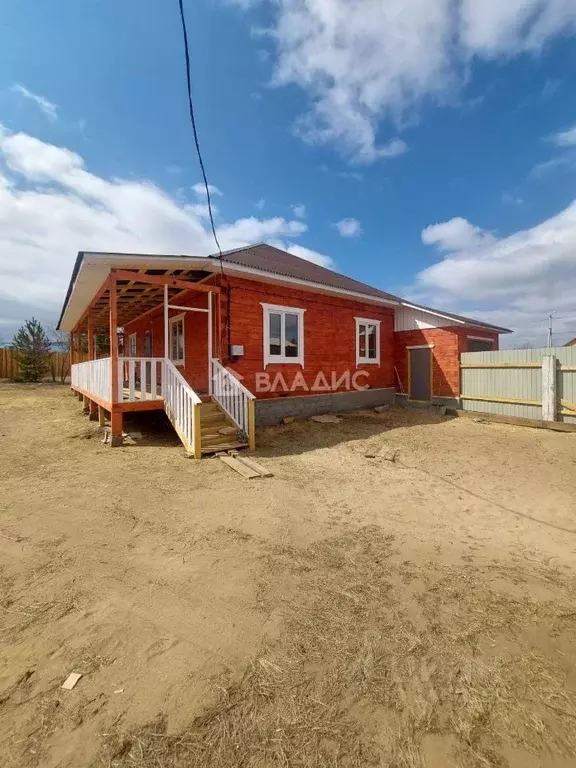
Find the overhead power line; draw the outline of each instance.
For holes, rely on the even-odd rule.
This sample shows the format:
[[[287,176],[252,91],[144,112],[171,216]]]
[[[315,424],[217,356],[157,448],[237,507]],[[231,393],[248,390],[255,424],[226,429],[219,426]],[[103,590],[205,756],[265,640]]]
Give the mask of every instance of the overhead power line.
[[[209,216],[213,237],[216,244],[219,255],[221,268],[222,270],[222,251],[217,236],[215,227],[209,186],[199,142],[196,124],[192,94],[189,50],[188,37],[185,17],[183,5],[183,0],[178,0],[182,27],[185,57],[189,112],[191,122],[193,131],[195,145],[201,170],[206,193]]]

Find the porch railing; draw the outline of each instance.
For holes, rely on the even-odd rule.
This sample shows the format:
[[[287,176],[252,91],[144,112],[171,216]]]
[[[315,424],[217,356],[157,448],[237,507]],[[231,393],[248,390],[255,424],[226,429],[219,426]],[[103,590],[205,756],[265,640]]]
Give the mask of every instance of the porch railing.
[[[200,457],[201,450],[200,441],[201,436],[200,417],[200,411],[201,399],[190,386],[186,380],[170,360],[166,359],[163,362],[163,388],[164,406],[167,414],[180,438],[189,452],[194,454],[196,458]]]
[[[255,397],[234,375],[221,365],[219,361],[212,359],[211,364],[212,396],[238,427],[244,439],[248,440],[252,448],[254,446],[255,434],[255,421],[254,417]]]
[[[109,357],[74,364],[71,368],[71,386],[81,390],[87,394],[92,394],[100,398],[105,401],[110,402],[112,398],[112,377],[111,358]]]
[[[145,357],[141,358],[131,357],[118,357],[118,402],[131,402],[162,399],[162,377],[164,358],[157,358]]]

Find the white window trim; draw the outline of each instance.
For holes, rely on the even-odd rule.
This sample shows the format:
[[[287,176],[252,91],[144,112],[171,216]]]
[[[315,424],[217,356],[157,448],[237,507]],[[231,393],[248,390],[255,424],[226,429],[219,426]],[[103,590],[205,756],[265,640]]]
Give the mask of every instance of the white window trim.
[[[185,313],[181,313],[169,318],[169,358],[173,364],[183,366],[185,362]],[[182,319],[182,335],[183,343],[182,345],[183,355],[182,359],[172,359],[172,347],[173,325]]]
[[[128,341],[128,357],[137,357],[137,332],[129,334]],[[132,352],[132,345],[134,349],[134,352]]]
[[[263,337],[264,341],[263,348],[264,369],[267,365],[276,363],[285,364],[299,364],[304,368],[304,315],[305,309],[286,306],[269,304],[260,302],[263,309]],[[277,355],[271,355],[270,352],[269,316],[271,313],[290,314],[296,314],[298,318],[299,352],[298,357],[287,357],[283,354]],[[281,324],[281,349],[284,349],[284,321]]]
[[[416,345],[406,346],[406,349],[410,350],[417,349],[433,349],[435,345],[433,344],[425,344],[423,345]]]
[[[367,318],[355,317],[356,351],[356,366],[363,365],[380,365],[380,327],[381,321]],[[372,325],[376,327],[376,358],[374,359],[360,356],[359,326],[363,324],[366,325]]]

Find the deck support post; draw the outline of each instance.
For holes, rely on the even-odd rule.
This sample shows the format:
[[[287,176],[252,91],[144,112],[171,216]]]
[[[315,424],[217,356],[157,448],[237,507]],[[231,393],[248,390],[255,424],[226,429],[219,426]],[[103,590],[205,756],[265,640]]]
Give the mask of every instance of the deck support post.
[[[91,400],[89,400],[89,420],[92,421],[97,421],[98,419],[98,408],[99,408],[97,403]]]
[[[112,405],[110,424],[111,422],[110,445],[112,447],[120,447],[123,443],[123,414],[121,410],[116,409]]]
[[[248,402],[248,429],[249,449],[254,450],[256,446],[256,440],[255,417],[255,400],[251,398]]]
[[[98,411],[98,419],[99,425],[100,427],[104,427],[106,418],[105,417],[106,412],[104,408],[102,406],[98,405],[97,407]]]
[[[90,411],[90,402],[89,398],[85,395],[82,395],[83,407],[83,413],[87,415]]]

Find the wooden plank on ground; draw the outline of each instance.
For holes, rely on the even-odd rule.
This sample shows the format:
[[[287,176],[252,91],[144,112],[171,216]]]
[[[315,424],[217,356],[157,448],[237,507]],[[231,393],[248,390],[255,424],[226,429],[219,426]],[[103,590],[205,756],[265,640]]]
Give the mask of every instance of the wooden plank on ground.
[[[272,477],[273,473],[271,472],[265,467],[254,460],[250,457],[238,454],[238,459],[252,469],[257,472],[264,477]]]
[[[449,413],[458,417],[473,418],[480,418],[484,421],[507,424],[518,426],[523,426],[532,428],[545,429],[561,432],[576,432],[576,424],[561,422],[550,422],[520,417],[508,416],[481,412],[465,411],[458,409],[450,409]]]
[[[248,480],[256,477],[260,477],[260,474],[246,465],[242,462],[235,458],[230,456],[219,456],[219,459]]]

